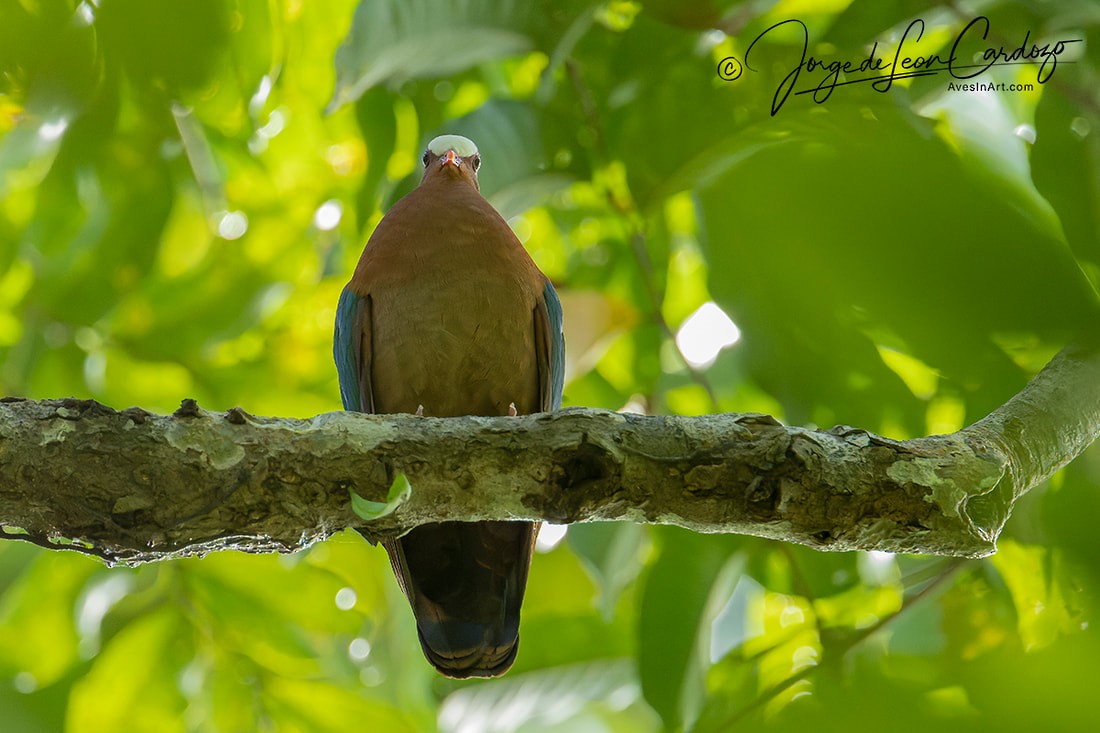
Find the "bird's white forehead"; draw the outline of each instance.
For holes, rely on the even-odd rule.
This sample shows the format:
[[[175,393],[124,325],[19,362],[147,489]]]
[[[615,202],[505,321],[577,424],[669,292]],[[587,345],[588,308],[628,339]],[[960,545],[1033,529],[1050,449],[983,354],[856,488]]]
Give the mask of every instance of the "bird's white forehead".
[[[469,139],[465,137],[457,135],[441,135],[431,140],[428,145],[428,150],[433,154],[437,156],[442,156],[448,150],[454,150],[459,157],[466,157],[474,155],[478,153],[477,146]]]

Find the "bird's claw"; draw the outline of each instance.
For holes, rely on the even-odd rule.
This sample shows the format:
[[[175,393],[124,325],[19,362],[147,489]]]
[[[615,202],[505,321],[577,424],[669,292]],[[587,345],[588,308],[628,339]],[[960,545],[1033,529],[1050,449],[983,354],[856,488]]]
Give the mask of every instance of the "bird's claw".
[[[415,416],[419,417],[423,417],[424,415],[424,407],[421,403],[417,408],[416,413],[415,411]]]

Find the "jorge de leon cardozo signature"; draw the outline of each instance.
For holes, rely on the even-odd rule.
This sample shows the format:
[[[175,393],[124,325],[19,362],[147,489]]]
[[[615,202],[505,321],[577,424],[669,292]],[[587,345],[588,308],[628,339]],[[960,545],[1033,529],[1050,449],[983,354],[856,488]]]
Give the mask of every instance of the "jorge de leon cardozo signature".
[[[906,42],[919,42],[926,28],[922,19],[913,20],[902,35],[891,61],[879,55],[878,42],[874,43],[868,55],[859,61],[822,60],[808,55],[809,35],[806,25],[800,20],[790,19],[775,24],[764,31],[751,43],[745,53],[745,68],[756,71],[749,62],[754,50],[769,33],[789,24],[796,24],[802,31],[802,52],[800,62],[780,81],[773,99],[771,114],[775,115],[782,107],[792,92],[799,94],[812,93],[814,102],[821,104],[827,100],[837,86],[867,82],[878,92],[887,92],[896,79],[935,75],[946,71],[955,79],[973,79],[996,65],[1028,63],[1038,65],[1037,80],[1041,85],[1052,77],[1063,54],[1070,44],[1079,43],[1084,39],[1064,39],[1041,44],[1030,42],[1030,31],[1018,46],[1008,49],[1003,46],[988,46],[977,62],[975,56],[960,58],[960,46],[965,42],[975,42],[978,34],[984,42],[990,33],[990,20],[985,16],[978,16],[969,22],[956,37],[946,60],[938,54],[909,56],[905,51]],[[825,72],[817,85],[796,91],[796,83],[804,70],[808,74],[818,71]],[[840,81],[841,73],[872,74],[864,77]],[[887,74],[873,74],[882,70]]]

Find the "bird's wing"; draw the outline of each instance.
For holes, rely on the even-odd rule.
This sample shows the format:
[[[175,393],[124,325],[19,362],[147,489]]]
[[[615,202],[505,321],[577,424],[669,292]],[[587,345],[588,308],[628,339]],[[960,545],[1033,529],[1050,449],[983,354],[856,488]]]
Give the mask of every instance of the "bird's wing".
[[[536,359],[539,371],[540,408],[544,411],[560,409],[563,392],[565,356],[562,307],[558,296],[551,282],[547,279],[544,286],[542,296],[538,301],[534,313]]]
[[[335,322],[334,345],[334,358],[336,363],[343,406],[345,410],[374,413],[374,403],[370,378],[371,356],[371,309],[370,298],[356,293],[349,286],[344,289],[338,302]]]

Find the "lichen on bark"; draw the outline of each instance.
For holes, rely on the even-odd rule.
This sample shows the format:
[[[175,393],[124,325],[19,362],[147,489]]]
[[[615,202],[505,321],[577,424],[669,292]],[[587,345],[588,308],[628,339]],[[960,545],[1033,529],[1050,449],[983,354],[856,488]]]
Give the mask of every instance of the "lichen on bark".
[[[225,549],[291,552],[349,526],[376,540],[430,521],[547,520],[560,523],[612,520],[677,524],[696,531],[752,534],[832,550],[870,549],[977,557],[992,552],[1014,501],[1086,448],[1100,433],[1100,351],[1072,346],[1058,355],[1020,394],[982,420],[954,434],[897,441],[844,425],[824,432],[784,426],[765,414],[726,414],[691,417],[648,417],[581,408],[521,417],[424,418],[408,415],[323,414],[307,420],[257,417],[238,407],[224,413],[205,411],[189,399],[172,415],[154,415],[138,408],[117,411],[90,400],[0,399],[0,536],[86,552],[110,562],[136,563]],[[413,489],[396,510],[368,523],[351,510],[350,491],[370,502],[384,502],[397,475],[405,474]]]

